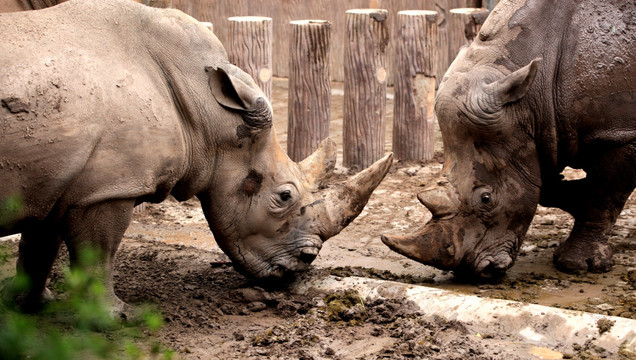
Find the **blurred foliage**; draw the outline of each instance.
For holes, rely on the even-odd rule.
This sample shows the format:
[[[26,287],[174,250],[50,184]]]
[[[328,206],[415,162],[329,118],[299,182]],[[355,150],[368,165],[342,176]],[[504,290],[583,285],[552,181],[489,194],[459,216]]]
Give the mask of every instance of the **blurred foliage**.
[[[5,198],[0,200],[0,227],[4,227],[11,224],[19,214],[23,207],[23,200],[22,196],[18,194],[19,195],[11,195]]]
[[[94,251],[84,250],[80,253],[79,266],[64,269],[63,281],[58,282],[55,290],[60,291],[59,299],[44,305],[43,309],[36,314],[25,314],[14,308],[11,301],[0,302],[0,358],[8,360],[28,359],[37,360],[111,359],[172,359],[175,353],[161,345],[156,339],[156,335],[163,325],[163,317],[157,310],[149,306],[135,306],[136,314],[132,320],[123,320],[111,314],[111,307],[98,272],[84,270],[99,268],[99,253]],[[23,276],[15,276],[12,281],[5,281],[5,298],[12,298],[28,289],[29,280]],[[11,255],[7,248],[0,245],[0,265],[9,261]]]
[[[12,255],[9,248],[1,243],[0,244],[0,265],[2,265],[8,262]]]

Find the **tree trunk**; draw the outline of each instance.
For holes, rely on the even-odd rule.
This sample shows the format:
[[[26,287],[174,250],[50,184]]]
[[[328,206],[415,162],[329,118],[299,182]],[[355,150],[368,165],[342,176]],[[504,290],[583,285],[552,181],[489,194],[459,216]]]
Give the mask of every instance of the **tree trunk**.
[[[399,31],[397,35],[395,64],[394,68],[395,74],[394,84],[395,88],[393,134],[393,152],[398,160],[417,161],[424,161],[432,159],[434,154],[434,133],[435,125],[433,108],[435,95],[436,67],[437,13],[433,11],[400,11],[397,18]]]
[[[229,61],[253,77],[256,83],[270,100],[272,91],[272,19],[267,17],[247,16],[242,16],[238,17],[232,17],[228,19],[230,25],[229,38],[227,49]]]
[[[359,9],[346,11],[344,75],[343,142],[343,162],[345,167],[364,169],[384,155],[386,89],[387,73],[386,68],[387,58],[386,49],[389,40],[387,20],[387,10],[381,9]]]
[[[303,20],[291,22],[290,54],[289,63],[288,124],[288,133],[287,148],[288,156],[294,161],[300,161],[313,153],[318,147],[322,140],[329,136],[330,106],[330,100],[331,92],[329,67],[330,63],[330,49],[331,25],[328,21],[320,20]]]
[[[469,45],[474,40],[487,17],[490,12],[484,8],[459,8],[450,10],[449,23],[449,58],[454,59],[462,46]]]

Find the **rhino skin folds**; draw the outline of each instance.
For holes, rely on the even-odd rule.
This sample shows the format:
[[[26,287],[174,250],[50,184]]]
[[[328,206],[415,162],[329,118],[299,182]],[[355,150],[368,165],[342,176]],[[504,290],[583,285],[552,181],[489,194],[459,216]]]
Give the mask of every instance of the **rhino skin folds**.
[[[554,264],[561,270],[568,272],[580,271],[605,272],[611,270],[613,253],[607,237],[636,182],[636,3],[617,0],[559,1],[537,0],[512,0],[499,3],[488,18],[473,44],[461,51],[443,78],[436,96],[435,110],[443,137],[445,156],[442,174],[417,197],[432,212],[433,220],[417,231],[405,236],[384,236],[383,241],[393,250],[426,264],[471,275],[488,277],[502,275],[514,262],[538,204],[560,208],[572,214],[575,220],[571,234],[554,253]],[[560,174],[566,166],[584,170],[587,178],[565,182]]]
[[[286,271],[304,270],[313,261],[325,240],[336,234],[360,213],[371,193],[386,174],[393,160],[390,154],[344,184],[324,185],[335,164],[335,144],[327,139],[312,157],[297,165],[282,150],[272,129],[272,113],[270,103],[247,74],[229,63],[223,45],[206,27],[178,10],[150,8],[130,1],[72,0],[44,10],[0,15],[0,138],[0,236],[22,233],[17,271],[31,277],[32,289],[18,299],[26,308],[37,305],[48,293],[44,285],[62,240],[67,244],[73,265],[78,265],[78,251],[87,244],[100,249],[104,281],[115,312],[122,312],[124,305],[113,293],[111,274],[113,257],[129,223],[134,205],[144,202],[160,202],[170,195],[181,201],[197,196],[216,240],[242,274],[258,278],[282,275]]]

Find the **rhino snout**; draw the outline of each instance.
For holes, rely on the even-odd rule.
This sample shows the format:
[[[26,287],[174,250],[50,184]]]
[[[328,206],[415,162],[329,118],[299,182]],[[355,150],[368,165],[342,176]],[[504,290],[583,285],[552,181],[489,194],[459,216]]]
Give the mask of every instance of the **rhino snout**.
[[[319,253],[319,249],[316,247],[306,247],[301,250],[299,257],[300,260],[308,265],[312,263],[315,259]]]
[[[493,257],[491,256],[486,257],[480,261],[477,265],[474,270],[475,275],[484,278],[495,278],[503,276],[507,270],[512,266],[514,262],[511,256],[508,254],[501,253]]]

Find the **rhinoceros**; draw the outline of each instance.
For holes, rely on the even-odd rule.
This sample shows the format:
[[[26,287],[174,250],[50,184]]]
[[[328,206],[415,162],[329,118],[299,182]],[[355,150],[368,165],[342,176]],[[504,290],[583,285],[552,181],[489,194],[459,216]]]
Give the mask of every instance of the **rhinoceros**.
[[[575,222],[569,236],[555,251],[553,261],[558,269],[568,272],[588,271],[605,272],[611,269],[613,253],[608,237],[617,218],[636,183],[636,7],[634,1],[602,0],[573,1],[534,0],[513,0],[499,3],[487,20],[473,43],[461,51],[444,76],[437,93],[435,108],[444,143],[444,165],[440,176],[417,196],[432,214],[432,219],[420,229],[406,236],[384,236],[382,241],[393,250],[423,263],[464,274],[488,277],[502,275],[513,264],[538,205],[561,208],[573,215]],[[585,170],[586,178],[566,181],[561,174],[566,166]]]
[[[313,155],[299,163],[292,162],[281,148],[272,129],[272,110],[269,102],[250,76],[228,62],[225,50],[213,33],[194,19],[175,9],[156,9],[125,0],[74,0],[43,10],[0,15],[0,206],[0,237],[21,232],[17,273],[29,275],[33,287],[20,297],[25,305],[38,303],[49,294],[45,283],[62,241],[67,245],[72,264],[77,263],[80,250],[86,245],[96,246],[102,254],[97,269],[105,269],[104,282],[116,312],[126,305],[113,293],[111,274],[113,258],[130,220],[134,206],[143,202],[160,202],[170,195],[180,201],[197,197],[217,243],[241,273],[254,278],[278,277],[287,272],[307,269],[326,240],[338,233],[359,214],[392,163],[391,153],[344,183],[328,185],[323,183],[335,166],[335,143],[327,139]]]
[[[56,5],[67,0],[4,0],[0,5],[0,12],[9,12],[31,10],[35,10],[42,9]]]

